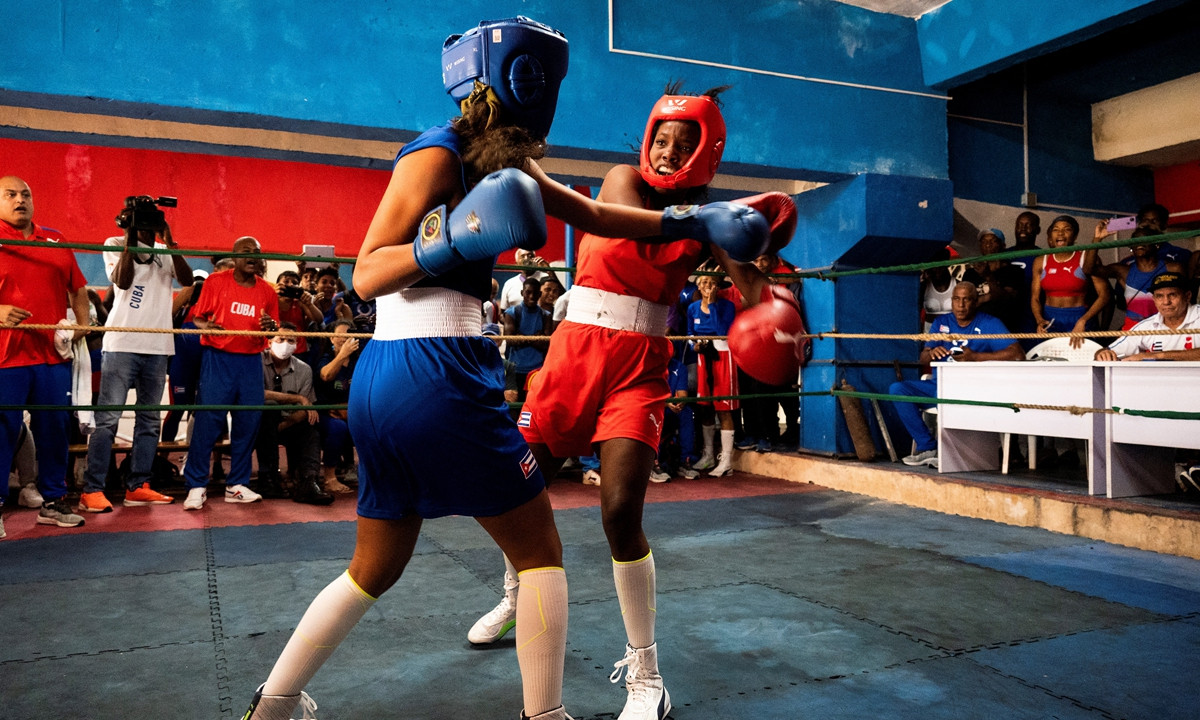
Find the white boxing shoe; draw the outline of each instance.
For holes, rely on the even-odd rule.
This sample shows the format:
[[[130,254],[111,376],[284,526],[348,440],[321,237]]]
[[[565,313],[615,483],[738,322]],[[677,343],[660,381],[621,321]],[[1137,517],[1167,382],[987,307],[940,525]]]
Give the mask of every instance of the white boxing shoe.
[[[614,683],[619,682],[623,673],[628,694],[624,708],[617,720],[663,720],[672,709],[669,694],[666,690],[657,665],[657,647],[656,643],[644,648],[636,649],[628,645],[623,659],[615,663],[615,669],[609,680]]]
[[[499,603],[493,609],[476,621],[468,633],[468,640],[473,644],[490,644],[499,640],[515,627],[517,598],[519,581],[509,573],[505,572],[504,594]]]

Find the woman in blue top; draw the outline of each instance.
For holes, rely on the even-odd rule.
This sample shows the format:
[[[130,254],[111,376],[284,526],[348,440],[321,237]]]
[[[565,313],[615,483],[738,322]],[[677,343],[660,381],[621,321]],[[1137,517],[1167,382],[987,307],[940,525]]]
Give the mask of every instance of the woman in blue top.
[[[736,307],[732,301],[718,296],[722,283],[717,276],[703,275],[695,281],[700,298],[688,307],[688,335],[726,336],[736,314]],[[722,339],[694,341],[698,357],[697,370],[697,395],[702,398],[708,396],[726,397],[738,394],[737,372],[726,341]],[[705,445],[704,455],[694,468],[705,469],[711,462],[714,431],[712,412],[715,412],[721,431],[721,449],[716,465],[708,474],[715,477],[731,474],[734,443],[733,411],[740,409],[737,399],[719,399],[698,405],[708,417],[702,421],[702,433]]]

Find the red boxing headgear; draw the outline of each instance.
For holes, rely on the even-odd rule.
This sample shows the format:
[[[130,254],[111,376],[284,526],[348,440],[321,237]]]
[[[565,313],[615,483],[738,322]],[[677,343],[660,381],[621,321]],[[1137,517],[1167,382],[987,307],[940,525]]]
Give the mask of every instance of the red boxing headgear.
[[[664,95],[656,103],[649,117],[641,149],[640,172],[644,180],[652,186],[671,190],[697,187],[709,184],[715,175],[721,159],[726,139],[726,128],[719,108],[714,100],[707,96]],[[649,153],[657,126],[660,122],[672,120],[696,122],[700,128],[700,141],[692,156],[678,171],[670,175],[660,175],[650,166]]]

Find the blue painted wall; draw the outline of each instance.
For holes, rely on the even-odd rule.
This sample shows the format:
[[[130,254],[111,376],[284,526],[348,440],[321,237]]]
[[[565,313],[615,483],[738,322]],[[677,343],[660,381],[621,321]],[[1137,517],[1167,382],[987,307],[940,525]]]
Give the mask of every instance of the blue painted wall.
[[[922,64],[925,82],[931,87],[952,88],[1045,53],[1075,44],[1112,29],[1182,4],[1186,0],[1002,0],[953,0],[939,8],[922,16],[917,22]]]
[[[1029,144],[1029,188],[1043,205],[1097,209],[1100,215],[1132,212],[1155,197],[1152,171],[1095,162],[1092,145],[1091,104],[1200,71],[1200,2],[1172,9],[953,89],[948,109],[950,173],[956,197],[1011,206],[1018,205],[1025,186],[1022,124],[1023,89],[1027,91]]]
[[[21,18],[22,33],[12,35],[0,73],[0,90],[109,99],[172,108],[248,113],[250,125],[259,117],[417,131],[445,121],[455,110],[440,88],[439,46],[450,32],[461,32],[484,18],[525,14],[562,29],[571,41],[571,70],[562,92],[559,115],[550,138],[564,157],[627,157],[631,143],[640,140],[645,114],[668,80],[684,78],[690,90],[732,83],[725,97],[731,134],[725,158],[730,167],[751,166],[759,173],[824,180],[862,172],[946,178],[945,100],[904,93],[928,92],[921,79],[915,24],[910,20],[822,0],[801,3],[765,1],[732,4],[717,0],[689,2],[686,23],[681,23],[677,5],[646,0],[614,0],[614,46],[620,50],[678,56],[680,61],[609,52],[608,3],[494,0],[432,5],[368,0],[336,7],[314,0],[246,2],[232,0],[156,3],[61,0],[18,2],[7,14]],[[800,80],[780,74],[880,87],[872,89]]]

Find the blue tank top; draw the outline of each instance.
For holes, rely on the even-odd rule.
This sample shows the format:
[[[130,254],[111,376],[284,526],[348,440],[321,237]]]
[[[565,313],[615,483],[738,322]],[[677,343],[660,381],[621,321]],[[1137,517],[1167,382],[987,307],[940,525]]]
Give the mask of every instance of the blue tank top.
[[[412,285],[412,287],[441,287],[455,290],[484,301],[488,300],[491,294],[491,279],[495,258],[465,263],[438,277],[428,277]],[[403,157],[420,150],[432,147],[441,147],[451,151],[459,158],[461,172],[461,138],[452,128],[450,124],[431,128],[403,147],[398,154],[393,166]],[[464,191],[468,191],[464,172],[461,182]]]

